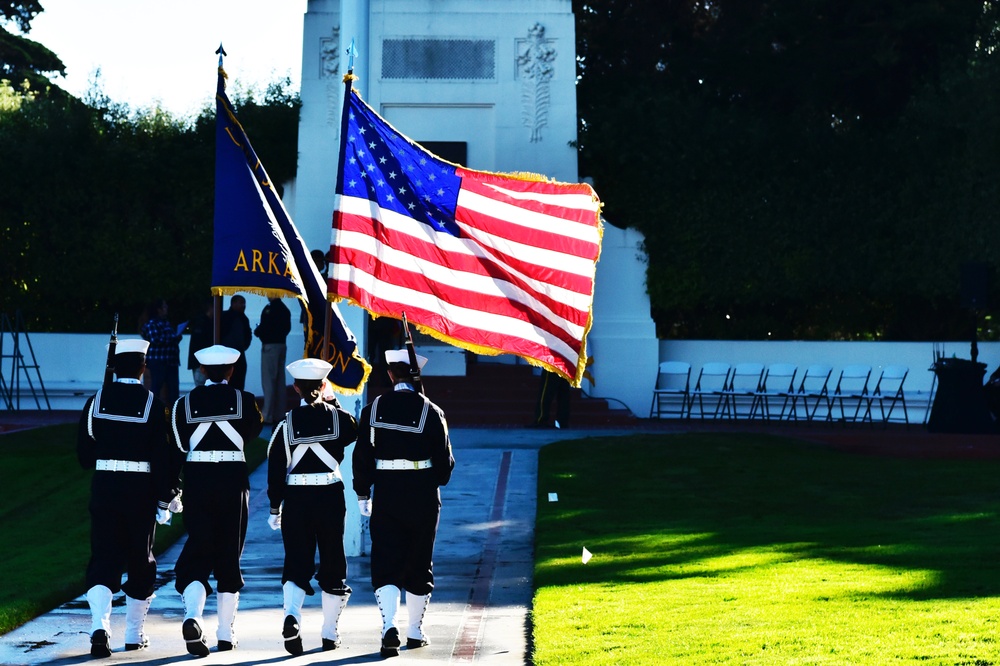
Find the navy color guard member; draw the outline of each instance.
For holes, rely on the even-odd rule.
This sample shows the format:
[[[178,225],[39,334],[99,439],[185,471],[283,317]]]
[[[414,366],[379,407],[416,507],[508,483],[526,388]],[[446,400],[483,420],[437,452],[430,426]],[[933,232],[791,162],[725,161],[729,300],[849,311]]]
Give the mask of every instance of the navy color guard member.
[[[174,512],[181,511],[177,488],[179,461],[169,440],[165,405],[140,383],[149,343],[143,340],[123,340],[117,343],[115,353],[116,382],[106,386],[87,400],[79,424],[77,442],[78,459],[84,468],[94,468],[89,509],[91,516],[91,556],[86,570],[87,598],[92,615],[91,652],[92,657],[110,657],[112,595],[124,589],[126,600],[125,650],[148,648],[148,640],[142,629],[153,595],[157,565],[152,550],[158,513],[166,518],[168,503]],[[127,572],[127,582],[121,583],[123,572]]]
[[[284,622],[282,632],[286,650],[293,655],[302,654],[301,614],[305,596],[315,594],[310,582],[314,575],[321,590],[323,617],[321,635],[323,651],[335,649],[341,644],[338,628],[339,619],[352,591],[347,584],[347,562],[344,550],[344,524],[346,512],[343,481],[340,470],[346,448],[356,440],[357,427],[354,417],[341,408],[335,397],[330,402],[324,399],[327,377],[333,366],[319,359],[305,358],[289,364],[286,368],[294,379],[294,388],[303,400],[275,428],[268,448],[268,495],[271,507],[268,522],[272,529],[281,529],[285,553],[282,577]],[[315,560],[317,548],[319,552],[319,566],[317,571]]]
[[[443,412],[410,384],[409,356],[406,350],[387,350],[385,356],[394,390],[377,397],[360,412],[358,440],[353,455],[353,487],[358,496],[362,515],[370,516],[371,554],[371,579],[383,620],[381,650],[382,657],[398,656],[400,641],[395,619],[403,589],[408,614],[407,649],[414,649],[430,644],[421,627],[434,584],[432,557],[441,506],[439,487],[449,482],[454,466],[446,419]],[[420,368],[427,362],[426,358],[418,356]]]
[[[207,656],[209,651],[202,626],[205,602],[212,589],[208,577],[214,573],[218,589],[218,651],[231,650],[237,646],[234,627],[240,591],[244,584],[240,563],[245,540],[248,516],[249,472],[245,459],[245,446],[262,431],[262,415],[252,394],[227,385],[240,352],[218,344],[196,352],[196,357],[208,378],[204,386],[197,387],[174,403],[171,418],[175,442],[184,454],[184,498],[188,509],[185,520],[188,537],[175,566],[175,587],[183,596],[185,613],[182,630],[189,654]]]

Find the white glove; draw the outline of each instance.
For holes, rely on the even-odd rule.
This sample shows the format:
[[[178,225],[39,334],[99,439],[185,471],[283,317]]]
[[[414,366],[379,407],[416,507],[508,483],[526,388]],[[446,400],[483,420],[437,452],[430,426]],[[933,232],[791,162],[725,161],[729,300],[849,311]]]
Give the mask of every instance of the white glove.
[[[272,530],[279,530],[281,526],[281,514],[280,513],[276,514],[270,514],[268,518],[268,524]]]
[[[156,522],[161,525],[169,525],[171,521],[171,517],[172,515],[170,511],[166,509],[158,508],[156,516]]]
[[[183,505],[181,501],[181,496],[177,495],[176,497],[172,499],[168,506],[168,511],[174,514],[177,514],[183,512]]]
[[[359,498],[358,502],[360,514],[365,517],[370,517],[372,510],[372,498]]]

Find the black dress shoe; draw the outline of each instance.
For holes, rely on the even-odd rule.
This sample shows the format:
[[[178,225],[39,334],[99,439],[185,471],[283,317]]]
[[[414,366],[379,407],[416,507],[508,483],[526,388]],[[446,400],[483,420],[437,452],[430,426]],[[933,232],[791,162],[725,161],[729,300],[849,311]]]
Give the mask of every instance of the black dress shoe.
[[[341,641],[323,638],[322,641],[322,647],[323,651],[328,651],[336,649],[341,646]]]
[[[397,628],[391,627],[384,635],[381,642],[380,655],[384,658],[394,657],[399,655],[400,641]]]
[[[424,647],[430,644],[429,640],[425,638],[422,639],[418,638],[412,638],[408,637],[406,645],[407,649],[416,649]]]
[[[102,629],[94,630],[91,636],[91,648],[90,653],[93,658],[106,658],[111,656],[110,639],[108,632]]]
[[[238,641],[229,641],[219,639],[217,647],[217,651],[221,652],[226,651],[232,651],[238,647]]]
[[[140,634],[140,643],[125,643],[125,651],[133,651],[145,649],[149,648],[149,638],[144,634]]]
[[[300,627],[294,616],[288,614],[284,620],[282,635],[284,639],[284,646],[287,652],[292,655],[301,655],[303,652],[303,646],[300,634]]]
[[[186,643],[187,650],[190,654],[201,657],[208,656],[210,652],[202,630],[197,620],[190,618],[185,620],[182,625],[182,634]]]

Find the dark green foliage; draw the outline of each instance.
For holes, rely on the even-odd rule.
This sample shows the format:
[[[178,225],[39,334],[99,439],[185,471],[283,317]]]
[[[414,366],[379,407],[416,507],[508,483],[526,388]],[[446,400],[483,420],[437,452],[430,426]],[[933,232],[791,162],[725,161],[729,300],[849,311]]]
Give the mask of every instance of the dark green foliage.
[[[6,79],[19,89],[23,89],[27,82],[27,89],[43,93],[48,89],[61,96],[61,90],[51,84],[47,76],[54,73],[65,74],[65,68],[58,56],[41,44],[30,39],[26,36],[30,31],[30,23],[43,9],[38,0],[2,0],[0,4],[0,80]],[[16,27],[20,34],[15,34],[7,29],[8,26]]]
[[[156,297],[167,298],[178,321],[199,310],[210,289],[214,203],[215,109],[207,109],[191,124],[156,108],[134,112],[95,93],[86,105],[74,99],[25,99],[17,109],[0,112],[0,176],[5,184],[0,193],[0,311],[10,314],[20,308],[32,331],[104,331],[110,328],[114,311],[121,313],[120,333],[136,333],[143,308]],[[248,95],[233,102],[272,178],[279,183],[295,176],[299,100],[284,81],[272,85],[261,102]]]
[[[115,312],[120,314],[120,333],[138,333],[141,314],[154,299],[166,298],[177,321],[199,311],[210,292],[214,204],[215,108],[206,108],[194,122],[183,121],[158,108],[135,110],[111,100],[99,89],[90,90],[84,103],[50,85],[45,75],[64,71],[61,61],[44,46],[5,30],[3,25],[15,25],[21,33],[29,33],[31,20],[44,9],[37,0],[0,1],[0,180],[5,184],[0,190],[0,313],[11,315],[20,309],[30,331],[96,332],[110,330]],[[275,184],[295,178],[299,101],[287,79],[270,83],[260,100],[253,90],[229,94]]]
[[[1000,259],[992,241],[999,233],[997,174],[1000,127],[992,112],[999,72],[991,50],[996,41],[997,9],[992,3],[801,0],[652,3],[598,0],[573,3],[578,17],[581,173],[593,176],[610,222],[643,231],[649,256],[648,290],[661,337],[760,339],[968,339],[975,319],[960,302],[960,275],[963,264],[985,261],[996,272]],[[989,306],[1000,306],[995,280]],[[998,336],[983,327],[979,339]]]

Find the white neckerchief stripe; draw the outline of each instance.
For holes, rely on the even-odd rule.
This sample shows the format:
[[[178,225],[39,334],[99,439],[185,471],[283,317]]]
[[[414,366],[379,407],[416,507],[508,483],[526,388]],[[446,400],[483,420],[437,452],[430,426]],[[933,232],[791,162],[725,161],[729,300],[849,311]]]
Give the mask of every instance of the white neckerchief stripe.
[[[377,422],[376,417],[381,396],[378,396],[373,403],[370,418],[370,425],[372,429],[377,428],[382,428],[406,432],[422,433],[425,426],[429,409],[429,404],[425,399],[419,422],[414,426],[409,426],[387,422]],[[371,439],[374,443],[374,432]]]
[[[329,469],[339,477],[339,465],[336,460],[321,444],[325,440],[339,438],[339,419],[336,411],[331,409],[331,433],[305,437],[293,437],[294,428],[293,417],[294,412],[289,412],[286,418],[286,453],[287,469],[289,473],[300,463],[306,452],[311,450]],[[294,452],[290,451],[292,445],[296,446]]]
[[[133,423],[145,423],[148,421],[153,400],[153,394],[149,393],[144,407],[142,413],[135,416],[128,416],[116,414],[106,414],[100,412],[100,407],[103,389],[100,389],[95,396],[90,415],[88,419],[88,432],[93,438],[93,418],[115,421]]]

